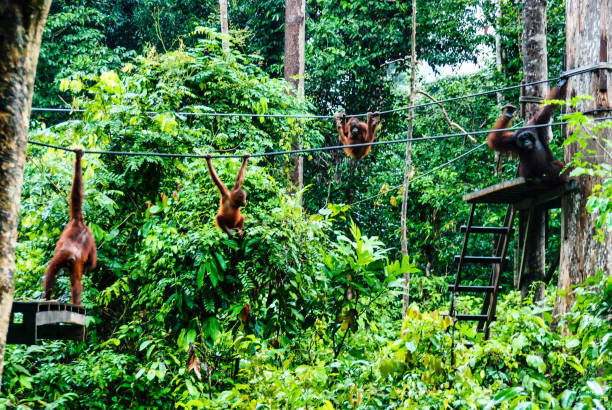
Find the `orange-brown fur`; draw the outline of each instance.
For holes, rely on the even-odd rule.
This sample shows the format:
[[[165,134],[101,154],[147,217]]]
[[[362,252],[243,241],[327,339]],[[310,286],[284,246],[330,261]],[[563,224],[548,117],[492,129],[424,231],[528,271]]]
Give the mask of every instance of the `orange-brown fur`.
[[[490,149],[504,153],[510,152],[518,155],[520,160],[518,174],[520,176],[530,178],[545,176],[558,177],[563,180],[567,180],[567,176],[559,175],[564,166],[562,162],[554,159],[548,143],[548,127],[529,127],[534,125],[547,124],[550,120],[555,108],[555,104],[547,104],[538,111],[525,127],[514,132],[508,131],[492,131],[488,136],[488,145]],[[510,105],[505,107],[501,116],[494,125],[493,130],[509,128],[515,108]],[[566,81],[562,80],[547,96],[547,100],[562,98],[565,92]]]
[[[82,173],[81,160],[84,152],[80,149],[75,151],[76,156],[74,168],[74,175],[71,193],[70,220],[64,229],[56,245],[55,252],[47,268],[43,280],[44,298],[49,301],[59,270],[64,269],[70,273],[71,291],[71,302],[76,305],[81,305],[82,283],[82,277],[85,271],[95,268],[97,261],[96,245],[91,230],[85,225],[82,212]]]
[[[244,217],[241,212],[240,207],[246,205],[246,193],[241,187],[244,181],[247,163],[249,156],[248,154],[243,157],[243,162],[236,178],[235,184],[232,191],[227,188],[219,178],[212,164],[211,158],[210,154],[206,157],[206,161],[210,176],[220,193],[219,210],[215,218],[217,226],[225,232],[232,239],[232,230],[236,230],[239,236],[243,236],[244,221]]]
[[[337,114],[334,116],[339,137],[343,145],[349,146],[355,144],[370,143],[374,141],[376,137],[376,129],[380,121],[380,117],[379,113],[367,113],[367,117],[366,122],[359,121],[358,119],[353,117],[347,122],[345,114]],[[345,153],[352,158],[359,159],[368,155],[371,149],[371,145],[367,146],[350,148],[344,148]]]

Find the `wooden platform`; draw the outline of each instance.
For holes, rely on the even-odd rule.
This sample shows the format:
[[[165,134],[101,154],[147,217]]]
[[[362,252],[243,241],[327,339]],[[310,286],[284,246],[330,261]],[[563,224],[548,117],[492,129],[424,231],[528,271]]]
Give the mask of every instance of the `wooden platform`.
[[[30,302],[13,302],[7,338],[7,344],[35,344],[38,339],[64,340],[85,340],[85,325],[86,311],[84,307],[63,303],[47,301],[32,301]]]
[[[485,203],[508,204],[514,205],[516,210],[526,209],[538,205],[546,204],[547,208],[556,208],[560,207],[560,198],[565,193],[577,189],[577,180],[571,180],[567,183],[563,183],[557,179],[547,178],[528,179],[523,177],[519,177],[512,180],[507,181],[464,195],[463,200],[469,203]]]

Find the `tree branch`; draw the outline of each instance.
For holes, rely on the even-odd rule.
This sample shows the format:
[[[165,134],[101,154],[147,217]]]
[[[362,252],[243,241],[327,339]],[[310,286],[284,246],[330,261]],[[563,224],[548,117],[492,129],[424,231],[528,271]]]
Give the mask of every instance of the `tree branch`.
[[[441,103],[432,96],[423,90],[417,89],[416,92],[420,94],[424,95],[429,98],[439,106],[449,125],[458,129],[462,132],[466,134],[467,136],[472,142],[476,143],[479,142],[462,127],[457,123],[452,121]]]
[[[63,190],[49,177],[49,173],[44,171],[40,163],[38,163],[37,159],[33,157],[31,157],[32,162],[34,165],[45,178],[51,185],[54,190],[63,198],[67,205],[69,202],[65,195],[65,190]]]

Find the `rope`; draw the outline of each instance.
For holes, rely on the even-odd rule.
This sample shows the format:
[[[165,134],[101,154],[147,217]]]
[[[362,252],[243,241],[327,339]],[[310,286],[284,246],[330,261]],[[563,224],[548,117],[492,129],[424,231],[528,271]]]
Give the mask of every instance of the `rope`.
[[[396,109],[389,110],[385,111],[381,111],[380,114],[386,114],[394,112],[409,110],[409,109],[414,108],[429,107],[427,106],[437,105],[441,103],[451,102],[461,100],[466,98],[470,98],[477,97],[509,90],[528,86],[551,82],[557,81],[561,77],[549,78],[551,79],[537,81],[495,89],[477,93],[443,99],[436,102],[432,102],[417,104]]]
[[[445,163],[431,169],[426,172],[415,177],[411,179],[408,183],[409,184],[430,174],[440,169],[445,167],[458,160],[476,151],[488,143],[484,143],[450,160]],[[360,203],[368,201],[398,189],[404,186],[403,183],[399,185],[374,195],[358,201],[353,202],[348,206],[353,206]],[[553,122],[555,123],[543,124],[541,125],[548,126],[566,125],[569,122]],[[597,118],[593,121],[601,121],[612,120],[612,116],[609,117]],[[509,130],[515,130],[520,129],[525,127],[515,127],[510,129],[504,129],[504,131]]]
[[[54,149],[72,152],[75,152],[75,150],[70,148],[67,148],[62,146],[54,145],[46,143],[36,141],[32,141],[28,140],[28,144],[29,144],[46,147]]]
[[[435,167],[413,178],[409,182],[409,184],[426,176],[457,161],[462,158],[469,155],[488,144],[485,142],[470,150],[465,152],[441,165]],[[361,200],[348,204],[351,206],[364,202],[368,201],[377,197],[398,189],[403,187],[404,183],[397,186]]]
[[[493,131],[511,131],[517,129],[514,127],[494,130],[490,129],[489,130],[473,131],[467,133],[463,132],[431,136],[408,138],[384,141],[376,141],[368,143],[352,144],[350,146],[342,145],[338,145],[295,150],[277,151],[251,154],[251,157],[267,157],[308,153],[343,149],[349,147],[353,148],[380,145],[388,145],[405,143],[415,141],[422,141],[444,139],[469,135],[487,134]],[[84,150],[85,155],[86,154],[125,156],[140,156],[153,157],[176,158],[206,158],[208,154],[187,154],[152,152],[107,151],[95,150]],[[28,143],[55,149],[74,152],[72,148],[35,141],[28,141]],[[236,158],[242,158],[244,155],[235,154],[211,155],[211,158],[223,159]],[[530,126],[530,128],[536,128],[568,124],[564,121],[545,124],[539,124]],[[598,119],[601,120],[612,117],[607,117]]]
[[[453,97],[433,102],[424,103],[381,111],[378,113],[382,115],[405,111],[414,108],[420,108],[447,102],[451,102],[469,98],[478,97],[524,87],[557,81],[561,79],[570,77],[602,69],[612,70],[612,62],[603,62],[589,66],[576,68],[564,72],[558,77],[494,89],[482,92]],[[334,118],[334,115],[294,114],[265,114],[243,113],[197,112],[184,112],[180,111],[175,113],[176,115],[189,116],[241,117],[287,118],[312,119],[327,119]],[[84,112],[87,110],[82,109],[41,107],[33,107],[31,111],[52,112]],[[356,117],[365,117],[367,113],[345,115],[349,118]],[[153,115],[157,115],[158,113],[150,111],[146,114]]]
[[[573,76],[586,73],[603,69],[612,70],[612,62],[599,62],[599,63],[588,66],[579,67],[574,69],[563,72],[560,76],[562,78],[572,77]]]
[[[557,77],[548,79],[499,88],[472,94],[448,98],[434,102],[423,103],[419,104],[381,111],[378,113],[382,115],[398,112],[405,111],[412,108],[421,108],[448,102],[488,95],[523,87],[557,81],[562,77]],[[253,117],[276,118],[320,119],[329,119],[334,118],[334,115],[293,114],[266,114],[244,113],[198,112],[186,112],[180,111],[175,113],[176,115],[189,116],[204,116],[227,117]],[[33,107],[31,111],[68,112],[85,112],[86,110],[82,109],[62,108]],[[364,117],[368,113],[355,114],[345,115],[349,118],[356,117]],[[148,111],[147,114],[152,115],[157,115],[157,112]]]

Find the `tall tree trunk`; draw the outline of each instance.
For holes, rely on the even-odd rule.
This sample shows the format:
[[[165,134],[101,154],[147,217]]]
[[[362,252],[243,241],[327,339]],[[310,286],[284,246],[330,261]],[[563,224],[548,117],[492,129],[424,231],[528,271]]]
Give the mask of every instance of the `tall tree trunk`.
[[[558,285],[558,289],[567,291],[567,296],[558,296],[555,303],[555,316],[568,311],[574,300],[570,290],[573,285],[579,284],[600,270],[609,275],[612,270],[612,235],[606,233],[603,243],[594,238],[594,215],[589,214],[586,209],[586,201],[594,185],[601,183],[601,179],[596,177],[580,176],[578,190],[575,194],[564,196],[562,203],[562,239]],[[591,1],[585,0],[566,0],[566,58],[568,70],[609,61],[612,54],[612,0]],[[595,101],[583,101],[576,107],[570,107],[567,111],[576,111],[587,112],[598,109],[610,109],[610,94],[608,87],[612,79],[612,72],[608,70],[600,70],[591,73],[574,76],[569,79],[567,89],[568,98],[586,94],[595,97]],[[597,163],[612,163],[611,153],[604,151],[601,141],[612,138],[612,131],[608,128],[598,135],[600,143],[592,142],[588,148],[596,152],[594,159]],[[565,160],[568,161],[580,148],[575,144],[565,146]],[[591,114],[595,117],[607,116],[610,112],[601,111]]]
[[[7,330],[13,300],[15,260],[15,250],[17,235],[18,215],[23,177],[23,172],[34,82],[42,35],[51,0],[1,0],[0,5],[0,379],[2,372]]]
[[[546,80],[548,77],[547,54],[547,41],[546,37],[547,23],[547,0],[525,0],[523,3],[523,59],[524,83]],[[522,95],[527,98],[521,105],[521,113],[526,122],[537,112],[541,105],[540,102],[531,100],[534,98],[545,98],[549,91],[549,86],[545,83],[522,87],[523,91]]]
[[[496,68],[497,72],[501,73],[503,68],[502,65],[503,61],[502,54],[502,50],[500,29],[502,13],[501,12],[501,0],[498,0],[495,4],[496,9],[495,12],[496,19],[495,34]],[[499,92],[496,94],[498,103],[501,104],[503,97],[502,93]]]
[[[228,4],[227,0],[219,0],[220,9],[220,13],[221,33],[227,36],[229,35],[228,12]],[[222,48],[224,53],[229,53],[229,42],[228,38],[222,38]]]
[[[297,95],[301,101],[304,97],[304,81],[305,59],[305,0],[286,0],[285,19],[285,25],[284,76],[285,80],[291,83],[296,87]],[[292,173],[292,181],[299,191],[303,188],[303,157],[297,154],[294,158],[294,169]],[[302,149],[302,144],[299,136],[293,144],[292,149]]]
[[[403,192],[401,211],[401,247],[403,256],[408,255],[407,242],[407,221],[408,191],[412,166],[412,148],[411,141],[408,141],[406,147]],[[413,109],[416,93],[416,15],[417,11],[416,4],[416,0],[412,0],[412,13],[411,54],[411,80],[409,104],[411,108],[409,110],[409,120],[407,136],[408,139],[412,138],[414,122],[414,109]],[[404,276],[403,301],[403,313],[405,317],[409,304],[410,273],[406,272]]]
[[[547,22],[546,18],[547,0],[524,0],[523,5],[523,54],[524,82],[529,83],[548,79],[547,58],[547,47],[546,34]],[[527,296],[534,282],[544,281],[546,275],[545,268],[546,233],[546,209],[538,206],[534,211],[526,240],[525,267],[520,285],[521,295],[523,299]],[[521,106],[522,115],[526,122],[530,120],[539,109],[541,104],[537,100],[544,97],[548,94],[549,88],[546,83],[523,87]],[[545,286],[542,282],[535,287],[534,301],[542,299],[545,294]],[[527,222],[527,212],[520,212],[519,217],[523,233]]]

